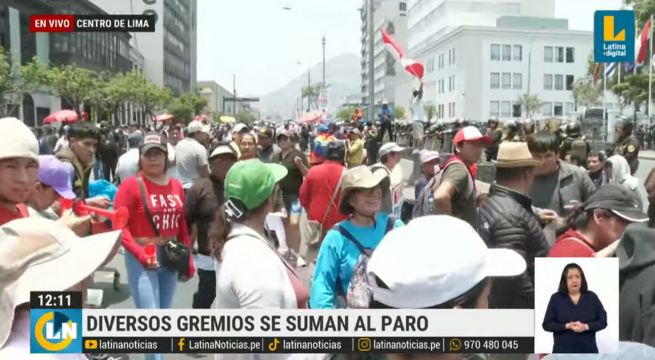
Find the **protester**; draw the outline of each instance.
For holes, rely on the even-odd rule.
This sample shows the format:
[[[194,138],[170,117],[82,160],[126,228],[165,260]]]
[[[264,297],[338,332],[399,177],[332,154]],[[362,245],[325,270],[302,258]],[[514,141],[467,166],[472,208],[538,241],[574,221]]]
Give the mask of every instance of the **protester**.
[[[189,227],[197,226],[198,255],[195,262],[199,278],[198,289],[193,297],[193,308],[210,308],[216,295],[216,280],[213,261],[211,257],[211,248],[208,234],[211,225],[216,219],[218,209],[224,202],[224,183],[227,172],[237,160],[236,150],[228,143],[221,143],[211,151],[209,157],[210,177],[206,179],[199,179],[188,192],[185,207],[186,220]]]
[[[506,249],[489,249],[473,228],[466,222],[450,216],[441,216],[430,215],[413,220],[406,226],[394,230],[387,234],[375,250],[368,263],[367,267],[372,294],[370,307],[376,309],[394,308],[399,309],[483,309],[488,307],[487,300],[492,285],[496,278],[515,276],[525,273],[526,265],[522,257],[514,251]],[[426,359],[459,359],[458,354],[426,354]],[[435,234],[449,234],[453,238],[435,242]],[[409,357],[399,354],[388,354],[387,359],[408,359]]]
[[[63,224],[45,219],[30,218],[12,221],[3,225],[0,229],[0,297],[2,301],[2,307],[0,311],[0,359],[28,359],[37,358],[47,360],[61,359],[78,360],[87,360],[83,354],[31,354],[30,339],[33,339],[33,327],[30,322],[30,293],[34,291],[80,291],[85,294],[84,280],[105,263],[111,259],[113,250],[120,236],[120,231],[109,232],[84,238],[80,238]]]
[[[257,159],[238,161],[228,172],[225,183],[227,201],[219,211],[218,216],[217,231],[214,235],[214,256],[216,260],[216,308],[223,309],[278,308],[291,309],[306,307],[309,292],[290,265],[280,258],[274,245],[265,235],[265,224],[267,215],[273,211],[279,188],[278,182],[286,176],[286,168],[276,164],[265,164]],[[257,358],[254,353],[246,358]]]
[[[349,168],[352,168],[357,166],[362,165],[364,158],[364,143],[361,137],[361,133],[358,128],[354,128],[349,131],[349,136],[346,142],[347,153],[346,158],[346,162]]]
[[[19,218],[28,217],[28,212],[25,203],[29,200],[38,177],[39,161],[39,149],[37,139],[27,126],[21,121],[15,118],[1,118],[0,123],[0,134],[6,137],[6,141],[0,141],[0,225]]]
[[[356,264],[363,250],[367,252],[362,255],[370,256],[385,235],[392,229],[403,225],[401,221],[380,211],[385,193],[389,192],[390,182],[389,177],[383,172],[373,173],[368,167],[360,166],[349,170],[343,175],[342,190],[339,202],[339,211],[348,218],[338,223],[328,231],[320,247],[313,277],[310,299],[310,308],[339,308],[345,305],[343,295],[347,294],[349,284]],[[341,294],[342,299],[338,299]]]
[[[287,176],[280,181],[280,186],[284,203],[287,213],[291,213],[291,208],[294,203],[298,201],[299,193],[304,177],[308,172],[308,163],[307,158],[303,152],[295,148],[294,136],[288,130],[283,130],[278,133],[277,138],[281,151],[272,158],[272,163],[277,163],[283,166],[287,169]]]
[[[334,141],[329,143],[326,150],[326,161],[319,165],[311,167],[305,177],[299,192],[299,200],[304,211],[300,221],[301,237],[301,244],[300,255],[309,262],[315,259],[316,253],[325,234],[333,225],[347,218],[338,211],[339,206],[338,199],[341,192],[342,178],[346,170],[344,166],[345,152],[345,147],[342,143]],[[308,228],[308,223],[317,221],[320,228],[320,233],[313,237]]]
[[[393,114],[387,100],[384,100],[381,107],[378,111],[378,119],[381,123],[378,141],[382,142],[386,131],[389,135],[388,142],[393,142],[395,138],[394,138],[392,122],[393,122]]]
[[[421,150],[420,155],[421,171],[421,175],[415,184],[415,199],[418,199],[420,193],[425,187],[429,181],[433,177],[440,171],[439,165],[441,161],[439,152],[435,151],[425,150]]]
[[[443,173],[441,180],[434,192],[434,203],[438,214],[451,215],[467,222],[473,227],[477,229],[478,221],[477,209],[479,202],[475,184],[475,175],[471,170],[481,157],[485,144],[490,144],[492,140],[489,136],[483,136],[478,129],[472,126],[468,126],[461,129],[457,132],[453,140],[456,153],[441,166]]]
[[[273,158],[277,156],[281,151],[280,147],[274,143],[274,135],[272,130],[268,127],[264,127],[259,130],[257,137],[257,142],[259,146],[257,152],[257,156],[262,162],[269,163],[273,162]]]
[[[565,226],[566,231],[559,237],[549,253],[549,257],[602,257],[611,255],[618,244],[621,236],[629,224],[649,221],[648,217],[639,206],[640,201],[635,193],[618,184],[607,184],[602,187],[570,215]]]
[[[139,148],[143,143],[143,137],[140,132],[134,132],[128,136],[128,142],[129,150],[119,157],[116,172],[118,180],[118,184],[125,179],[136,175],[138,171],[139,160],[140,160]]]
[[[605,165],[605,157],[604,153],[597,151],[593,151],[588,154],[587,158],[587,162],[588,174],[593,183],[597,190],[604,184],[606,183],[606,173],[604,169]]]
[[[378,130],[376,126],[372,122],[368,121],[364,130],[365,137],[366,159],[366,165],[371,166],[377,162],[379,149]]]
[[[380,159],[379,163],[372,165],[371,169],[374,174],[380,172],[390,177],[390,191],[385,193],[382,202],[382,207],[381,211],[389,215],[393,215],[400,219],[402,206],[404,200],[403,195],[403,178],[402,169],[399,165],[403,157],[404,148],[393,142],[388,142],[381,147],[379,153]]]
[[[69,143],[68,140],[68,132],[70,127],[69,125],[65,125],[60,128],[58,135],[60,135],[59,136],[57,141],[53,150],[53,154],[56,154],[62,150],[66,148],[68,148]]]
[[[60,151],[56,154],[57,158],[72,165],[75,171],[75,176],[73,180],[73,188],[78,198],[85,199],[89,197],[89,193],[88,189],[90,178],[95,162],[95,156],[98,148],[99,136],[98,128],[90,124],[81,122],[73,124],[69,129],[68,134],[69,147]],[[96,204],[105,207],[109,206],[107,202],[102,202],[102,204]]]
[[[310,155],[309,162],[310,166],[314,166],[323,163],[326,159],[326,152],[328,143],[338,140],[332,136],[327,125],[322,124],[317,127],[317,134],[313,142],[312,149]]]
[[[180,141],[175,148],[177,173],[184,189],[190,189],[194,182],[202,178],[207,178],[209,175],[207,151],[206,145],[210,134],[210,128],[199,121],[190,121],[187,129],[189,136]]]
[[[423,105],[423,82],[421,82],[418,89],[413,90],[412,95],[412,102],[411,106],[412,112],[412,134],[413,142],[412,142],[414,149],[420,149],[423,147],[424,139],[424,131],[425,111]]]
[[[122,233],[122,243],[125,249],[125,263],[128,275],[128,284],[136,307],[140,309],[170,309],[178,278],[185,281],[194,275],[194,265],[189,251],[190,243],[184,208],[185,199],[183,187],[178,180],[170,178],[166,175],[167,157],[166,146],[162,144],[160,136],[154,132],[145,136],[144,144],[140,148],[139,174],[123,181],[116,195],[114,204],[115,208],[126,207],[130,215],[128,223]],[[172,245],[174,245],[181,262],[172,261],[168,253]],[[152,257],[147,254],[145,248],[155,245],[157,253]],[[146,359],[162,359],[160,354],[147,354]],[[178,251],[186,246],[187,253]],[[184,259],[185,254],[189,259]]]
[[[255,135],[251,133],[245,133],[241,134],[239,143],[240,155],[239,160],[248,160],[257,158],[257,141]]]
[[[74,168],[68,163],[63,162],[51,155],[41,155],[39,158],[39,166],[38,175],[35,188],[27,202],[29,214],[30,217],[39,217],[54,220],[59,219],[59,215],[49,208],[60,198],[71,200],[75,199],[76,195],[72,189],[72,181],[74,174]]]
[[[533,212],[531,201],[527,194],[534,181],[534,169],[541,164],[533,158],[525,142],[504,142],[499,145],[496,164],[496,183],[491,185],[488,199],[479,211],[480,234],[489,248],[504,248],[512,250],[521,255],[527,264],[527,271],[519,277],[500,279],[494,282],[489,298],[489,308],[526,309],[534,309],[534,269],[536,257],[543,257],[548,254],[549,246],[541,228],[538,218]]]
[[[487,160],[488,161],[496,160],[499,146],[502,140],[503,134],[503,129],[499,126],[499,122],[497,118],[492,118],[487,121],[487,128],[486,135],[490,137],[492,140],[491,144],[488,145],[485,151]]]
[[[643,209],[643,205],[641,201],[641,196],[639,190],[639,179],[631,175],[629,164],[623,156],[615,155],[607,159],[605,166],[605,172],[607,175],[607,183],[618,184],[634,192],[637,197],[640,201],[640,209]]]

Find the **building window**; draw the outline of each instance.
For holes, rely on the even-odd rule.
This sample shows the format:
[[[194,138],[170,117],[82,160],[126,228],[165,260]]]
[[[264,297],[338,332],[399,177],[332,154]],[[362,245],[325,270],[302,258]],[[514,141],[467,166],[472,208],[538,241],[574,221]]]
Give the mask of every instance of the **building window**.
[[[519,103],[515,103],[513,104],[512,113],[512,117],[518,118],[521,117],[521,104]]]
[[[553,116],[562,116],[563,114],[563,104],[561,103],[554,103],[554,112]]]
[[[553,62],[553,47],[547,46],[545,46],[544,49],[544,62]]]
[[[449,92],[451,92],[455,91],[455,77],[454,75],[449,77]]]
[[[399,5],[399,10],[401,11],[405,11],[407,10],[407,6],[406,2],[400,2]]]
[[[512,49],[511,45],[502,45],[502,60],[505,61],[511,61],[511,49]]]
[[[557,75],[555,75],[554,90],[564,90],[563,77],[563,75],[559,74]]]
[[[565,113],[566,115],[570,115],[574,113],[574,103],[568,102],[565,105]]]
[[[575,60],[574,59],[575,49],[572,47],[567,47],[566,50],[566,62],[569,63],[574,63]]]
[[[553,76],[550,74],[544,74],[544,90],[553,90]]]
[[[575,75],[566,75],[566,90],[573,90],[574,76]]]
[[[542,105],[542,115],[547,116],[553,116],[552,107],[552,103],[550,102],[544,102]]]
[[[456,48],[453,48],[452,51],[452,65],[455,65],[456,63]]]
[[[502,73],[502,77],[501,84],[502,89],[511,89],[511,73]]]
[[[511,116],[511,112],[512,104],[510,101],[503,101],[501,104],[501,117],[509,117]]]
[[[513,89],[521,89],[522,87],[522,74],[520,73],[514,73],[513,76]]]
[[[493,89],[499,89],[500,87],[500,73],[490,73],[490,88]]]
[[[500,45],[498,44],[491,44],[490,49],[490,60],[493,61],[499,61],[500,59]]]
[[[562,47],[556,47],[556,51],[555,56],[556,54],[555,62],[562,63],[564,62],[564,48]]]
[[[438,67],[439,69],[443,69],[444,67],[444,55],[442,52],[438,57]]]
[[[516,61],[522,61],[522,46],[520,45],[514,45],[513,48],[513,60]]]
[[[490,117],[498,118],[500,115],[499,109],[500,105],[500,102],[496,101],[490,101],[490,109],[489,111]]]

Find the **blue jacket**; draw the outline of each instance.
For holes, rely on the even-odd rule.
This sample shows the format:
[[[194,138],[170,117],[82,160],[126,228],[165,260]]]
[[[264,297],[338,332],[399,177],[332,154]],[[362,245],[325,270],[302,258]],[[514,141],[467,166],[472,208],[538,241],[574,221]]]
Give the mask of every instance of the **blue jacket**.
[[[603,330],[607,327],[607,315],[601,302],[597,295],[591,291],[581,294],[577,305],[576,306],[568,295],[558,292],[552,295],[547,308],[543,323],[543,329],[553,333],[554,341],[553,353],[598,353],[596,341],[596,332]],[[579,321],[588,325],[589,330],[579,333],[565,329],[566,323]]]
[[[386,111],[385,109],[381,107],[378,112],[378,116],[380,121],[391,121],[393,118],[392,114],[391,107],[387,107]],[[385,116],[386,118],[388,120],[385,120]]]
[[[360,251],[354,243],[345,237],[338,231],[331,228],[327,233],[320,247],[314,272],[309,302],[311,308],[316,309],[321,308],[328,309],[335,308],[335,299],[338,294],[346,294],[354,268],[360,255]],[[384,237],[389,215],[384,213],[377,213],[375,226],[367,227],[355,226],[349,219],[336,224],[342,226],[367,249],[375,249]],[[394,229],[404,225],[401,220],[395,220]]]

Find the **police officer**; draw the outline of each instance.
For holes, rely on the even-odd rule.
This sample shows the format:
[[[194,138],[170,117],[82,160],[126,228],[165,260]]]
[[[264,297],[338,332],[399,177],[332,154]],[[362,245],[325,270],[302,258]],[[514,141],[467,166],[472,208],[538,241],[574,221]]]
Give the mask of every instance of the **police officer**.
[[[560,158],[565,159],[567,155],[571,155],[571,162],[579,166],[586,166],[586,162],[587,156],[591,149],[590,145],[582,134],[580,123],[578,121],[572,120],[566,124],[564,132],[565,137],[560,147]]]
[[[618,137],[611,149],[610,153],[614,155],[622,155],[628,161],[632,175],[636,174],[639,164],[638,155],[640,148],[639,141],[636,136],[632,135],[633,127],[634,124],[625,117],[620,116],[615,124],[615,130]]]
[[[518,122],[514,120],[509,120],[504,123],[503,136],[501,142],[510,141],[514,142],[518,142],[523,141],[521,132],[522,126],[519,126]]]
[[[497,118],[492,118],[487,121],[487,136],[490,136],[492,139],[492,143],[486,149],[486,156],[488,161],[496,160],[498,151],[498,147],[502,140],[503,134],[503,130],[499,126],[499,122]]]

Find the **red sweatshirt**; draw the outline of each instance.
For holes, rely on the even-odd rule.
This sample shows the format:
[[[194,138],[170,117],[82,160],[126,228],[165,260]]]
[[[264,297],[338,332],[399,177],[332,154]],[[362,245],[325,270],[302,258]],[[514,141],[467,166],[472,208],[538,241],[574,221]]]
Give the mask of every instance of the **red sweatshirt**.
[[[11,221],[22,218],[29,217],[27,207],[23,204],[18,204],[15,211],[11,211],[4,207],[0,207],[0,226],[5,224]]]
[[[554,245],[549,252],[548,257],[595,257],[596,253],[595,251],[584,236],[575,230],[569,229],[559,237]]]
[[[341,175],[345,168],[340,164],[336,162],[328,160],[322,164],[310,168],[303,181],[299,194],[299,200],[302,206],[307,212],[309,220],[313,220],[321,222],[326,213],[331,197],[339,182]],[[339,201],[341,193],[341,188],[338,193],[335,197],[332,208],[327,215],[325,223],[323,225],[323,235],[333,226],[347,217],[339,212]]]
[[[162,238],[176,238],[185,245],[190,246],[190,239],[187,228],[184,209],[185,196],[181,183],[175,179],[171,178],[168,184],[163,186],[154,183],[143,177],[146,190],[146,196],[149,210]],[[146,260],[143,247],[133,239],[145,237],[151,238],[156,236],[151,224],[146,215],[138,182],[136,177],[130,177],[120,185],[114,201],[114,207],[118,208],[123,206],[127,208],[130,214],[128,223],[122,233],[122,245],[145,266]],[[192,257],[190,257],[189,271],[187,275],[191,277],[194,273],[194,266]]]

